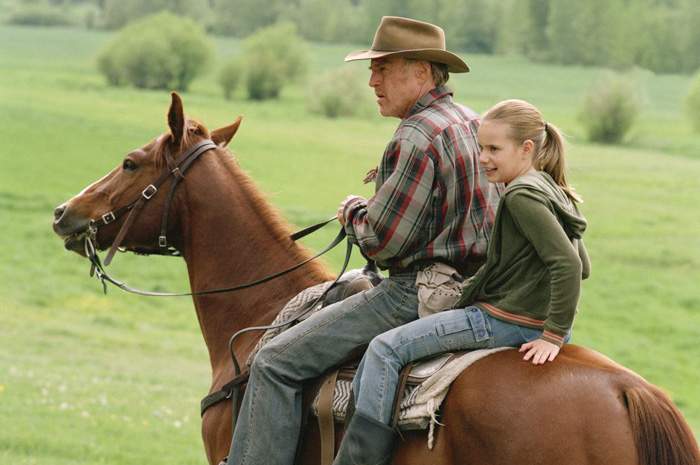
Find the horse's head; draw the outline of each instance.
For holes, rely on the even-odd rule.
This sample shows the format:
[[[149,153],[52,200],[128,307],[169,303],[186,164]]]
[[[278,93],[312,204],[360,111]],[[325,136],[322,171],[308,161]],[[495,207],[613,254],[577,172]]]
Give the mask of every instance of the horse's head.
[[[225,147],[237,131],[241,118],[237,119],[232,125],[218,129],[210,133],[202,124],[186,118],[183,111],[182,99],[174,92],[168,114],[169,130],[140,148],[128,152],[117,167],[97,181],[84,188],[81,192],[55,209],[53,228],[56,233],[63,238],[66,249],[85,254],[84,247],[85,238],[90,228],[95,231],[97,243],[102,250],[112,245],[120,229],[133,209],[127,207],[145,196],[150,198],[142,203],[143,209],[134,220],[120,245],[130,250],[151,251],[158,250],[158,238],[162,214],[166,206],[169,187],[182,168],[177,166],[178,160],[209,139],[221,147]],[[164,179],[156,192],[151,187],[160,178]]]

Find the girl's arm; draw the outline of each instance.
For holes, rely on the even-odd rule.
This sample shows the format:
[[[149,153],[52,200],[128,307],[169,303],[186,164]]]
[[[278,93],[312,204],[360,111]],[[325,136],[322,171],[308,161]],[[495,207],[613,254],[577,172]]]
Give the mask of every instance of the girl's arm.
[[[567,236],[556,215],[541,200],[522,191],[516,191],[506,196],[505,203],[515,223],[534,248],[548,270],[550,279],[550,299],[542,337],[538,342],[524,346],[526,351],[535,348],[535,354],[526,353],[526,359],[534,357],[533,361],[541,363],[548,359],[553,359],[572,325],[578,301],[583,268],[578,249]],[[556,351],[550,346],[557,346]]]
[[[587,250],[584,244],[583,239],[579,239],[575,242],[577,242],[578,252],[582,265],[582,279],[586,279],[590,276],[591,266],[589,257],[587,253]]]

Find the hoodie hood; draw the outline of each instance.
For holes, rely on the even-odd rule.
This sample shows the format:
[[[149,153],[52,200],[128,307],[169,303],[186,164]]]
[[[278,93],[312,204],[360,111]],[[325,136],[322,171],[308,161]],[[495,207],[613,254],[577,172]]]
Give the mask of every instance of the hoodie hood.
[[[537,200],[550,205],[557,216],[568,236],[573,239],[580,239],[586,229],[587,223],[572,200],[566,194],[561,187],[557,185],[550,175],[542,171],[536,171],[522,175],[510,183],[506,189],[504,195],[517,190],[522,194],[527,195]]]

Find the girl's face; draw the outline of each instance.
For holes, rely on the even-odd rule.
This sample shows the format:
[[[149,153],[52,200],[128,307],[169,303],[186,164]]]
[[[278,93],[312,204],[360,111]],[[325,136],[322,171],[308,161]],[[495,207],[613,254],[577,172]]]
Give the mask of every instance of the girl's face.
[[[534,148],[534,144],[530,139],[519,144],[509,137],[509,126],[505,123],[495,120],[485,120],[480,126],[477,135],[481,151],[479,160],[483,167],[489,182],[508,184],[516,178],[534,169],[532,162]]]

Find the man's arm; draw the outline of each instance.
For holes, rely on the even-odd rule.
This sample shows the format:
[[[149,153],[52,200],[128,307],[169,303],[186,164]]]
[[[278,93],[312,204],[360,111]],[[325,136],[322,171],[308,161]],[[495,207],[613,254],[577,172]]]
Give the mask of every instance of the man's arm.
[[[425,220],[430,211],[435,173],[432,159],[409,141],[403,140],[397,142],[392,152],[385,155],[384,163],[393,164],[393,169],[373,197],[367,200],[360,197],[351,197],[345,201],[342,215],[345,220],[345,228],[348,236],[356,242],[368,257],[380,261],[384,261],[405,255],[420,238],[425,228]]]

